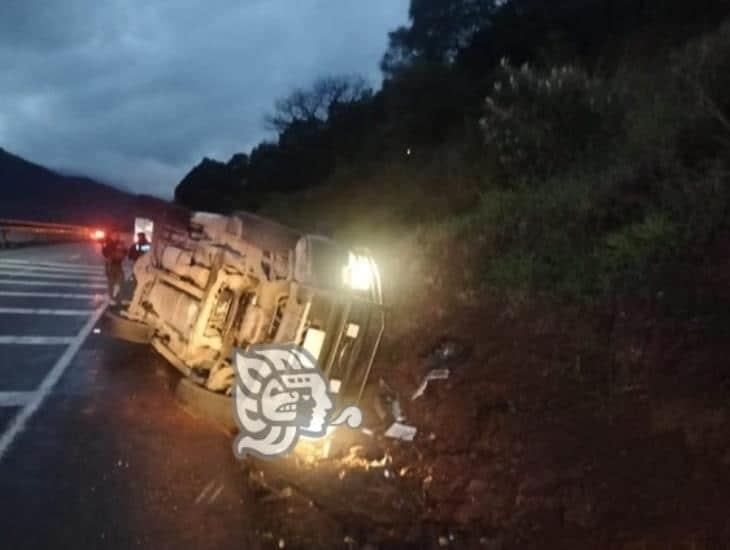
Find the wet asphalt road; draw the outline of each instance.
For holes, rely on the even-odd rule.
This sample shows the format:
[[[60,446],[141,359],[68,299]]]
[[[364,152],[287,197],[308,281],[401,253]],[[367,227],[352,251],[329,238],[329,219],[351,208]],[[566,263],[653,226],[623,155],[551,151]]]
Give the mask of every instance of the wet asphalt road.
[[[175,371],[146,346],[118,342],[95,330],[104,304],[104,285],[98,247],[88,244],[73,244],[0,251],[0,548],[268,548],[255,535],[256,510],[249,497],[242,466],[233,456],[230,438],[181,410],[169,390],[176,379]]]

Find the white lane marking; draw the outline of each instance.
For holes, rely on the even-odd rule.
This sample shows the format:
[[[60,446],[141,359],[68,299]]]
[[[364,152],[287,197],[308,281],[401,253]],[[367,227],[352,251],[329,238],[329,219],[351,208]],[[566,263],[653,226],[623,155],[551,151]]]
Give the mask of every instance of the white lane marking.
[[[27,271],[42,273],[77,274],[82,276],[88,274],[94,275],[103,274],[104,270],[103,268],[95,269],[86,269],[62,267],[43,267],[27,265],[5,264],[0,259],[0,269],[14,271],[12,272]]]
[[[24,266],[47,267],[64,267],[81,269],[92,270],[98,270],[104,266],[77,263],[57,262],[42,261],[38,262],[27,260],[4,258],[0,258],[0,263],[21,265]]]
[[[101,275],[83,274],[69,274],[47,273],[41,273],[30,271],[13,271],[2,269],[0,266],[0,276],[11,277],[16,277],[22,280],[27,278],[48,279],[75,280],[105,280],[105,276]]]
[[[71,337],[43,336],[24,336],[4,335],[0,335],[0,345],[65,345],[72,344],[75,338]]]
[[[75,299],[93,299],[103,297],[99,294],[62,293],[50,292],[35,292],[13,291],[0,291],[0,296],[9,297],[18,297],[41,298],[52,298]]]
[[[32,398],[35,392],[29,392],[0,392],[0,407],[21,407],[26,405]]]
[[[0,438],[0,461],[16,437],[24,428],[27,422],[39,408],[69,365],[108,305],[106,301],[94,312],[79,333],[57,361],[29,402],[14,418],[7,429]]]
[[[30,281],[24,280],[0,279],[0,285],[25,286],[44,286],[63,287],[86,288],[98,288],[100,289],[108,287],[103,283],[62,282],[44,281]]]
[[[93,313],[94,309],[58,309],[36,308],[0,307],[0,314],[32,315],[70,316],[84,316]]]

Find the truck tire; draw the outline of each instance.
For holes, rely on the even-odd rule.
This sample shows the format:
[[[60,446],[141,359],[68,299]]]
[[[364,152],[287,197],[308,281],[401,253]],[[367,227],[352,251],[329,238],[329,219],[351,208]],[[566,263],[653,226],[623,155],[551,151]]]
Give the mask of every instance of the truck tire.
[[[150,342],[154,331],[152,328],[145,324],[125,318],[112,311],[105,312],[105,320],[107,325],[107,329],[110,335],[116,338],[135,343],[142,343],[146,344]]]
[[[175,389],[175,397],[184,409],[196,417],[205,419],[212,422],[229,434],[234,434],[239,431],[234,416],[232,397],[210,391],[187,378],[182,378]]]

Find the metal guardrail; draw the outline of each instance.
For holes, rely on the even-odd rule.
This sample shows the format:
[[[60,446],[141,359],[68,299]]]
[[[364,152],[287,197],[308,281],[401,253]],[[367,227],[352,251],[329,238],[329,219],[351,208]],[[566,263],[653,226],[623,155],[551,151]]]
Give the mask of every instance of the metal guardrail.
[[[47,242],[57,242],[83,240],[90,238],[90,228],[85,226],[9,219],[0,219],[0,249],[25,244]]]

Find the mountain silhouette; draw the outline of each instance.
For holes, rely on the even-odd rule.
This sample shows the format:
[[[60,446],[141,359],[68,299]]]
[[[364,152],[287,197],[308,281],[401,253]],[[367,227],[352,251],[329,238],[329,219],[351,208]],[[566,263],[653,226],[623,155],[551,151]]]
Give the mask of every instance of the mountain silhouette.
[[[29,161],[0,148],[0,219],[16,219],[92,226],[115,227],[124,230],[131,229],[135,215],[157,218],[177,210],[172,204],[161,199],[144,195],[135,195],[83,176],[63,175]]]

